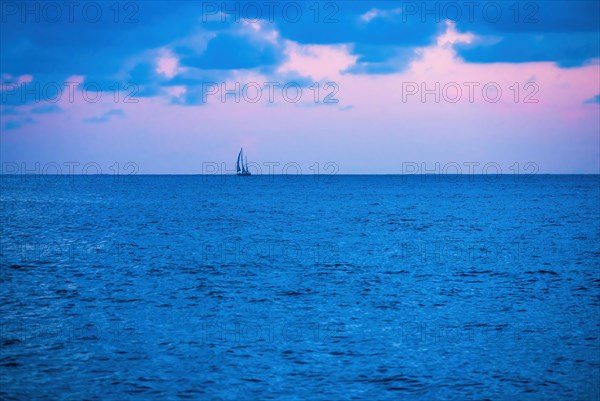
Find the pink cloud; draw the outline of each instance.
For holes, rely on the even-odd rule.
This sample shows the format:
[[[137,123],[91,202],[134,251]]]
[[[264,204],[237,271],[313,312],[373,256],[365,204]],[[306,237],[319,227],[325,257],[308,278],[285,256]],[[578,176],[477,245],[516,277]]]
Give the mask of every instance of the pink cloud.
[[[278,70],[279,73],[293,72],[308,76],[317,81],[324,79],[333,79],[339,77],[341,72],[345,70],[356,62],[358,56],[352,55],[348,45],[303,45],[290,41],[286,41],[285,53],[288,58],[286,62],[281,65]]]
[[[79,100],[65,114],[38,115],[39,123],[8,131],[12,152],[29,146],[50,146],[58,157],[75,160],[81,154],[88,158],[127,159],[140,163],[140,172],[200,172],[203,161],[233,161],[241,145],[251,157],[248,161],[297,161],[306,168],[316,161],[322,163],[332,161],[340,165],[340,173],[399,172],[403,161],[435,162],[456,161],[498,162],[506,169],[515,162],[534,162],[540,164],[540,172],[598,172],[599,153],[598,134],[600,127],[597,105],[582,104],[584,100],[597,95],[600,79],[597,65],[563,69],[551,63],[519,63],[471,64],[459,58],[453,48],[456,43],[478,40],[472,34],[458,32],[450,25],[432,46],[419,49],[419,57],[403,71],[381,75],[340,73],[356,63],[357,58],[349,45],[303,45],[292,42],[285,42],[288,59],[278,68],[277,74],[291,73],[305,75],[316,81],[327,79],[335,80],[339,86],[339,104],[326,105],[314,103],[311,92],[306,90],[301,102],[288,104],[279,97],[275,103],[221,102],[220,98],[200,106],[169,105],[167,96],[181,96],[188,88],[174,88],[164,97],[144,97],[136,104],[115,103],[109,95],[93,105]],[[456,82],[465,90],[464,82],[478,82],[475,101],[470,103],[466,91],[459,102],[435,101],[431,95],[422,100],[420,93],[403,100],[403,83],[424,83],[430,88]],[[126,118],[112,120],[105,124],[84,124],[83,119],[99,115],[113,108],[123,109]],[[265,76],[253,71],[233,71],[234,79],[242,83],[278,80],[281,76]],[[496,104],[486,101],[481,94],[482,87],[492,81],[502,88],[502,96]],[[539,90],[534,96],[538,103],[524,103],[525,96],[533,91],[524,87],[529,83],[535,83]],[[160,60],[159,67],[166,75],[174,72],[173,62],[167,62],[160,67]],[[518,102],[514,102],[514,91],[510,89],[516,81],[519,88]],[[17,136],[26,132],[30,142],[20,142]]]

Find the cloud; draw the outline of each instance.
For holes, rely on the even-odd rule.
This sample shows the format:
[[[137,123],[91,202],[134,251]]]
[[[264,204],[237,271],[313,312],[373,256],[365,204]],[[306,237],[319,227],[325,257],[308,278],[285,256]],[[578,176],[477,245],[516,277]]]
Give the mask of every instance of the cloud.
[[[164,75],[167,79],[173,78],[177,73],[179,61],[177,57],[173,56],[170,52],[165,52],[165,54],[161,55],[156,62],[157,66],[155,70],[156,73]]]
[[[479,38],[473,31],[456,29],[450,24],[440,24],[443,34],[434,36],[425,47],[361,42],[323,44],[303,43],[287,40],[283,34],[269,46],[282,47],[283,60],[272,65],[246,69],[211,70],[182,65],[171,79],[156,71],[158,50],[167,48],[177,58],[176,47],[190,44],[177,41],[139,55],[124,71],[145,80],[144,86],[156,92],[135,105],[121,104],[123,112],[103,117],[102,112],[115,108],[111,96],[104,96],[97,105],[80,102],[64,108],[64,113],[35,115],[36,125],[10,131],[2,140],[2,156],[12,160],[33,160],[51,156],[56,159],[75,160],[69,157],[88,151],[89,157],[135,160],[144,172],[199,172],[201,161],[230,160],[240,144],[249,147],[254,160],[295,160],[304,157],[307,166],[316,161],[336,161],[344,172],[399,172],[403,161],[426,162],[430,168],[436,160],[499,162],[504,169],[516,162],[538,162],[541,172],[598,171],[598,108],[582,104],[582,100],[598,96],[598,74],[596,65],[564,69],[551,62],[509,63],[470,63],[458,56],[457,45]],[[307,79],[320,78],[318,66],[322,63],[329,75],[337,73],[339,104],[313,108],[313,91],[305,90],[301,103],[282,102],[280,90],[276,95],[276,104],[237,102],[230,97],[224,104],[217,94],[206,104],[202,104],[201,85],[203,81],[226,82],[230,89],[233,81],[243,82],[287,79],[308,74]],[[406,82],[426,83],[428,89],[454,81],[463,87],[462,99],[458,103],[434,102],[434,95],[427,95],[425,104],[421,92],[403,101],[402,86]],[[369,71],[346,74],[339,68],[357,68],[368,63],[394,68],[401,63],[409,63],[405,69],[386,74],[374,74]],[[492,104],[483,100],[481,87],[489,81],[496,81],[503,89],[502,101]],[[523,99],[531,93],[522,86],[533,79],[539,85],[538,103],[524,103]],[[479,82],[473,103],[468,102],[467,80]],[[238,27],[227,33],[255,40],[251,33]],[[519,103],[515,102],[512,87],[517,80],[520,84]],[[190,54],[203,54],[206,48],[190,48]],[[400,49],[391,58],[382,49]],[[329,91],[321,91],[321,102]],[[105,120],[105,124],[89,124]],[[214,38],[226,32],[216,32]],[[202,107],[182,107],[194,104]],[[81,117],[93,117],[84,122]],[[279,71],[286,63],[289,68]]]
[[[3,16],[3,21],[0,25],[0,46],[2,50],[2,71],[13,75],[32,74],[39,80],[45,82],[58,80],[70,75],[84,75],[93,80],[113,78],[120,73],[131,59],[149,50],[158,48],[193,34],[200,27],[199,20],[202,8],[198,2],[142,2],[136,3],[135,13],[128,12],[118,16],[119,20],[115,22],[114,5],[100,2],[95,5],[101,8],[101,18],[96,22],[87,21],[81,12],[75,12],[75,21],[69,21],[69,14],[64,9],[62,17],[58,22],[52,22],[43,17],[35,21],[36,16],[27,16],[28,20],[23,22],[20,14]],[[133,15],[132,21],[124,21],[128,15]]]
[[[600,28],[600,1],[577,0],[573,1],[515,2],[498,3],[501,18],[494,22],[483,12],[474,13],[475,19],[461,18],[457,23],[457,29],[462,32],[472,32],[477,38],[471,44],[458,47],[459,55],[469,62],[482,63],[508,62],[512,63],[533,62],[554,62],[563,68],[567,68],[584,65],[600,57],[600,49],[598,45],[598,32]]]
[[[112,117],[118,116],[119,117],[124,117],[125,115],[123,111],[119,109],[112,109],[108,111],[99,116],[95,117],[87,118],[83,119],[84,122],[93,123],[103,123],[107,122],[112,119]]]
[[[402,8],[397,8],[390,10],[382,10],[374,8],[359,16],[359,19],[363,22],[368,23],[376,18],[390,18],[399,14],[402,12]]]
[[[22,23],[20,15],[8,15],[0,28],[0,42],[3,72],[16,76],[33,75],[40,83],[59,81],[70,75],[85,75],[88,81],[109,83],[137,73],[134,69],[141,64],[150,64],[150,73],[134,78],[147,96],[163,93],[156,86],[166,85],[186,68],[220,70],[225,77],[231,69],[275,69],[284,62],[282,42],[291,41],[303,45],[348,45],[358,57],[357,65],[348,69],[354,72],[379,74],[401,70],[416,57],[414,49],[430,45],[435,39],[446,18],[455,18],[458,32],[471,33],[476,39],[470,44],[457,47],[460,57],[471,63],[550,61],[562,67],[580,66],[600,57],[598,43],[600,1],[505,2],[492,4],[500,8],[501,19],[492,21],[488,3],[475,5],[471,16],[467,2],[401,2],[377,1],[297,3],[302,17],[297,21],[292,18],[292,8],[279,4],[271,14],[266,3],[254,3],[260,7],[260,17],[251,21],[232,14],[216,12],[207,16],[203,2],[180,1],[167,4],[156,2],[139,2],[131,23],[114,22],[114,12],[109,3],[101,3],[103,18],[96,24],[82,19],[80,14],[72,24],[67,17],[67,12],[57,24],[44,21]],[[243,18],[244,6],[239,2],[215,2],[218,8],[237,9]]]
[[[600,102],[600,94],[597,95],[584,101],[584,104],[599,104]]]
[[[49,104],[51,105],[46,105],[32,108],[31,111],[32,113],[37,114],[58,113],[62,112],[62,109],[58,106],[54,104]]]
[[[186,66],[203,69],[218,69],[222,70],[235,69],[250,69],[264,66],[273,65],[280,61],[282,57],[281,50],[269,43],[260,42],[249,37],[235,33],[221,33],[209,42],[206,49],[202,54],[189,56],[181,55],[181,65]]]
[[[35,120],[29,117],[25,117],[27,118],[21,118],[19,119],[6,121],[3,125],[3,129],[7,130],[13,130],[21,127],[27,124],[32,124],[36,122]]]
[[[497,37],[493,40],[489,37],[478,37],[470,43],[457,46],[458,53],[465,61],[475,63],[484,63],[507,62],[515,63],[530,62],[554,62],[563,68],[580,66],[600,57],[600,51],[598,47],[598,35],[591,33],[546,33],[542,34],[506,33],[502,37]]]
[[[348,45],[302,45],[294,42],[288,41],[285,47],[286,61],[276,70],[280,73],[292,72],[307,76],[316,81],[329,78],[334,79],[338,77],[342,71],[346,70],[354,64],[358,57],[351,54],[350,49]]]

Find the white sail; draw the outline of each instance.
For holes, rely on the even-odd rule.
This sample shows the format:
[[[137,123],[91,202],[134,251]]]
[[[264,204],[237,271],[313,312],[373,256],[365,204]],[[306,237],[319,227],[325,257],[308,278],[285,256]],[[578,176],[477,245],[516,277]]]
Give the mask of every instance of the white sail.
[[[248,171],[248,166],[247,157],[245,157],[243,152],[243,148],[241,148],[237,158],[236,165],[236,170],[238,175],[248,176],[252,174]]]
[[[239,153],[238,156],[236,164],[236,170],[239,174],[240,171],[243,171],[243,162],[242,158],[243,152],[243,148],[241,148]]]

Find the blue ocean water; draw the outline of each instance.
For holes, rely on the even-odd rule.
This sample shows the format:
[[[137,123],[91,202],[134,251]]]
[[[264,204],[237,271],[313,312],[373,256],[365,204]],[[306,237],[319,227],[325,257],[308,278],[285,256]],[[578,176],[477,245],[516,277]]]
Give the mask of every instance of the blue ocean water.
[[[599,176],[442,176],[255,176],[251,177],[197,176],[26,176],[2,177],[1,206],[0,397],[7,400],[172,400],[356,399],[377,400],[595,400],[600,399],[600,184]]]

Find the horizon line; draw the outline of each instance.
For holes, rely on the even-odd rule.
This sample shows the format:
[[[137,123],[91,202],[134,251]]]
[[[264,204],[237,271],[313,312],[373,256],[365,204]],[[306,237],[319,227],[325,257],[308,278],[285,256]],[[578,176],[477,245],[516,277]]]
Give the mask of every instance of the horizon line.
[[[308,177],[321,176],[327,177],[346,176],[527,176],[529,177],[555,175],[600,175],[600,172],[594,173],[569,173],[514,173],[484,174],[480,173],[476,174],[470,174],[466,173],[454,174],[439,173],[425,174],[420,173],[416,174],[390,173],[353,173],[331,174],[255,174],[244,177],[278,176],[304,176]],[[238,177],[238,174],[213,174],[191,173],[146,173],[124,174],[109,174],[105,173],[83,174],[63,174],[29,173],[0,173],[0,177],[31,176],[122,176],[126,177],[141,176],[191,176]]]

